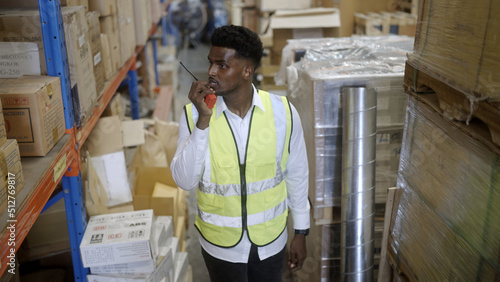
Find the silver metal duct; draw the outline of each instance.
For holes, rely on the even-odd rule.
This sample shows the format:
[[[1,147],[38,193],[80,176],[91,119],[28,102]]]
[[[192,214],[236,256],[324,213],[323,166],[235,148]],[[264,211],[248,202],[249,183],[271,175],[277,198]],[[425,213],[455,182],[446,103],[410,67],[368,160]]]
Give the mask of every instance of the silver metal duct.
[[[354,88],[344,88],[342,98],[343,116],[342,183],[341,214],[341,281],[373,281],[374,251],[375,177],[375,166],[376,124],[376,109],[377,103],[375,90],[358,87]]]

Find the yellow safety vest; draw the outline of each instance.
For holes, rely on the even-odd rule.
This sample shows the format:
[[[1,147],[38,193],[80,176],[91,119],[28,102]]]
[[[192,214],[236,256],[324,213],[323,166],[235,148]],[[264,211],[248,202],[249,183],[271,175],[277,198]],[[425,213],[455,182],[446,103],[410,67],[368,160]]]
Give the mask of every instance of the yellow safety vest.
[[[246,148],[245,160],[240,163],[237,145],[225,113],[216,118],[217,110],[214,106],[210,122],[209,145],[209,159],[205,161],[205,166],[197,194],[198,202],[198,211],[196,217],[195,226],[205,239],[215,245],[223,247],[233,247],[239,243],[243,234],[243,230],[247,230],[250,241],[256,245],[261,246],[267,245],[279,237],[286,227],[288,214],[286,185],[284,179],[284,173],[289,154],[290,138],[292,131],[292,114],[287,98],[261,91],[257,92],[262,101],[265,111],[257,107],[252,108],[250,126]],[[191,133],[195,125],[192,112],[192,104],[188,104],[185,108],[189,128]]]

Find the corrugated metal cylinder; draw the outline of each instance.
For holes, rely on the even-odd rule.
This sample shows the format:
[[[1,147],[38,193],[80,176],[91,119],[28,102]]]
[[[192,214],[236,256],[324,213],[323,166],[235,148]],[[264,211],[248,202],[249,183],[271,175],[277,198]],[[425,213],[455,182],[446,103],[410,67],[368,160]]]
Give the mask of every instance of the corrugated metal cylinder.
[[[341,224],[341,281],[373,281],[374,251],[374,224],[375,202],[375,153],[377,129],[376,124],[376,109],[377,103],[376,94],[374,90],[359,87],[343,88],[342,104],[343,108],[343,130],[342,173]]]

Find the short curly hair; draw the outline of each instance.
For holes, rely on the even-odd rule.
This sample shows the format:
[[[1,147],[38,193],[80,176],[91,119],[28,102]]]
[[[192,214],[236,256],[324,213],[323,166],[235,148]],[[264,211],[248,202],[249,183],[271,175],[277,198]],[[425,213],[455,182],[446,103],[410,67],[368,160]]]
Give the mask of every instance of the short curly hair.
[[[235,50],[238,56],[251,60],[254,64],[256,68],[259,66],[263,53],[263,45],[258,35],[249,29],[243,26],[227,25],[228,26],[223,26],[216,29],[211,36],[211,45],[213,46],[229,48]]]

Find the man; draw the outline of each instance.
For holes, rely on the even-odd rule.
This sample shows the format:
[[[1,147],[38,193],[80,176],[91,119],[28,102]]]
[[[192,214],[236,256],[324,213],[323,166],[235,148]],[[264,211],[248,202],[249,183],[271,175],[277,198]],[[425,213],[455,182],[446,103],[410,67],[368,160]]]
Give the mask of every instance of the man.
[[[252,83],[252,78],[263,54],[262,43],[257,35],[246,28],[232,25],[217,28],[210,39],[212,44],[208,56],[208,81],[194,81],[188,97],[192,103],[186,106],[180,121],[177,150],[171,165],[173,176],[178,186],[186,190],[198,188],[197,195],[198,207],[195,225],[199,232],[203,256],[212,281],[281,281],[286,251],[288,207],[293,217],[295,234],[290,245],[288,266],[292,272],[300,269],[306,256],[305,236],[309,231],[308,172],[306,151],[300,119],[297,112],[286,98],[257,90]],[[217,100],[214,109],[209,109],[203,99],[209,94],[217,94]]]

